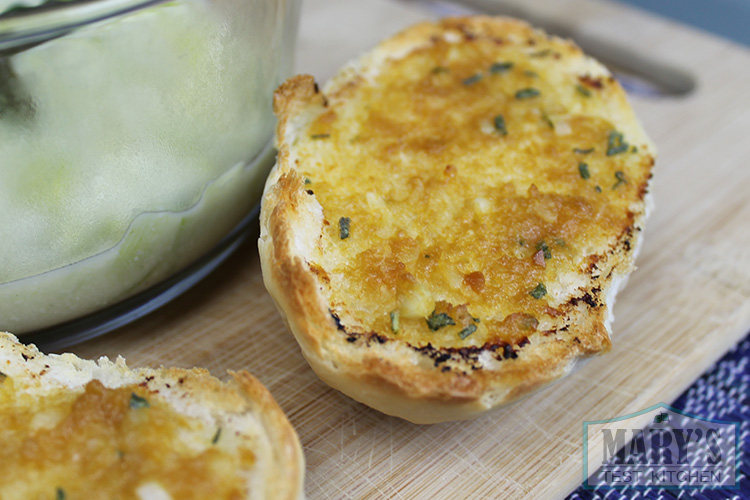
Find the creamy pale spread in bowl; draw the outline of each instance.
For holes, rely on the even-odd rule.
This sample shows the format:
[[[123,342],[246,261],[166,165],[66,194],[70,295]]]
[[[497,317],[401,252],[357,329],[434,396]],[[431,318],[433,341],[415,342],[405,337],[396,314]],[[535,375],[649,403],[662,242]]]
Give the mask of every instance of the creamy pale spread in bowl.
[[[271,92],[290,71],[298,2],[277,0],[179,0],[124,7],[118,14],[85,19],[87,13],[70,15],[70,9],[90,9],[91,3],[66,2],[55,6],[0,0],[0,235],[0,329],[22,334],[47,328],[99,311],[160,283],[207,254],[240,223],[257,204],[267,170],[274,119],[271,110]],[[34,34],[25,29],[37,15],[53,16],[56,8],[69,25],[44,40],[37,22]]]

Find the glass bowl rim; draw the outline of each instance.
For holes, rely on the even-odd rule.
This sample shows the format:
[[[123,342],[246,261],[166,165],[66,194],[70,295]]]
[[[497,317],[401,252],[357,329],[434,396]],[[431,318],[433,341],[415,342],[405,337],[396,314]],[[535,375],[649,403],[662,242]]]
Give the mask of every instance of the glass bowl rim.
[[[77,28],[160,4],[169,3],[174,0],[81,0],[69,2],[52,1],[39,6],[12,10],[0,15],[0,57],[7,56],[26,48],[63,35]]]

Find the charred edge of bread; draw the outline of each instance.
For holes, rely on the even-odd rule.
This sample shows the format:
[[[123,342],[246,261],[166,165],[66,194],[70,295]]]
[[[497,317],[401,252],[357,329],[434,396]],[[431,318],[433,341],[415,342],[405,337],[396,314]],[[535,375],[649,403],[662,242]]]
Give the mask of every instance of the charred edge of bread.
[[[513,344],[495,343],[474,347],[435,347],[430,344],[417,346],[374,332],[345,326],[331,309],[325,294],[326,274],[314,263],[319,235],[312,235],[308,227],[326,224],[321,207],[309,192],[290,152],[299,133],[335,99],[341,99],[366,76],[379,58],[398,57],[442,34],[444,30],[460,30],[467,39],[478,36],[494,36],[499,26],[525,37],[534,31],[524,23],[511,19],[475,17],[420,24],[384,42],[375,50],[346,67],[321,91],[311,75],[301,75],[288,80],[277,92],[274,107],[279,119],[277,131],[278,161],[268,180],[263,202],[259,247],[265,284],[314,371],[329,385],[380,411],[420,424],[470,418],[526,395],[570,373],[578,360],[609,350],[613,300],[632,270],[650,200],[648,180],[639,186],[639,199],[633,201],[628,223],[604,252],[589,256],[582,283],[567,301],[554,307],[554,326],[538,333],[546,341],[534,344],[527,337]],[[635,135],[653,151],[621,89],[614,95],[619,121],[631,124]],[[570,42],[563,42],[582,58],[582,52]],[[609,84],[619,87],[609,75]]]
[[[252,443],[255,460],[254,472],[247,479],[248,499],[263,499],[267,498],[295,500],[303,497],[304,458],[296,432],[268,390],[256,379],[246,371],[228,372],[231,378],[227,383],[211,376],[206,369],[157,368],[129,368],[120,356],[114,362],[103,357],[96,361],[82,359],[70,353],[45,355],[33,345],[21,344],[13,334],[0,332],[0,384],[11,378],[13,392],[29,404],[34,405],[45,400],[55,401],[69,396],[77,397],[83,393],[90,382],[97,381],[108,390],[124,387],[138,387],[152,403],[158,401],[197,425],[203,425],[212,433],[217,427],[223,439],[238,440],[246,438]],[[1,413],[9,411],[11,407],[3,403]],[[86,478],[72,478],[72,480],[86,484]],[[244,417],[251,417],[252,424],[248,424]],[[50,464],[56,468],[65,464]],[[0,480],[0,493],[4,486]],[[220,434],[214,435],[214,443]]]

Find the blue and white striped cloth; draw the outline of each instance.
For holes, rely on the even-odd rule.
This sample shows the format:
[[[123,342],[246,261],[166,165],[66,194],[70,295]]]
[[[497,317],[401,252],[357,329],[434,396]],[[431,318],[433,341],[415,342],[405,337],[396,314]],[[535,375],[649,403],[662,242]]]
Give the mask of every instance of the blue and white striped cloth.
[[[671,406],[697,416],[723,421],[740,422],[740,442],[739,489],[720,489],[686,490],[649,488],[645,489],[600,489],[588,490],[581,487],[568,496],[567,500],[750,500],[750,334],[719,361],[674,402]]]

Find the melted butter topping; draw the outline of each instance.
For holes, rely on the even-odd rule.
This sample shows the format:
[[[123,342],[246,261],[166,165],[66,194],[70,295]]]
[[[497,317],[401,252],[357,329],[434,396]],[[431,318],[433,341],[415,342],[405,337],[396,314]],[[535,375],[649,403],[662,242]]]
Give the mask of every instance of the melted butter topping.
[[[331,96],[331,107],[312,124],[300,165],[329,222],[324,237],[324,255],[336,255],[321,264],[330,279],[331,301],[345,325],[353,330],[372,331],[418,345],[446,346],[481,345],[486,342],[516,342],[535,330],[538,320],[549,312],[557,279],[560,274],[583,272],[587,256],[608,250],[632,223],[631,203],[641,201],[653,161],[646,144],[631,143],[640,139],[622,136],[608,116],[623,92],[612,79],[564,72],[567,57],[581,57],[576,47],[537,36],[533,43],[503,43],[479,37],[456,44],[440,39],[400,60],[389,61],[372,83],[362,79]],[[348,236],[342,240],[340,219],[349,218]]]
[[[90,382],[83,393],[50,398],[34,403],[20,395],[12,401],[12,379],[6,378],[0,385],[0,447],[6,457],[13,457],[3,463],[3,479],[0,483],[0,496],[5,499],[24,498],[140,498],[136,492],[142,488],[160,488],[175,499],[245,499],[247,494],[243,479],[233,473],[239,468],[249,470],[255,459],[249,450],[239,457],[222,451],[220,445],[184,417],[137,386],[107,390],[98,380]]]

